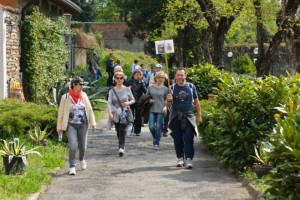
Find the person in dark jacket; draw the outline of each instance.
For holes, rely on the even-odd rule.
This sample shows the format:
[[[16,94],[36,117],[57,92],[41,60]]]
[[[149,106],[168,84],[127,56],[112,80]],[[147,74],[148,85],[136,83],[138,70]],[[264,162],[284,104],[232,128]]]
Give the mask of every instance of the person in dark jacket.
[[[109,59],[110,60],[106,62],[106,71],[108,75],[107,83],[107,87],[109,87],[113,85],[114,68],[115,64],[114,66],[114,60],[112,56],[112,54]]]
[[[102,76],[100,69],[99,71],[98,60],[97,62],[98,58],[98,57],[96,53],[93,53],[93,57],[91,59],[89,63],[89,70],[91,73],[95,78],[95,80],[99,80]]]
[[[135,103],[131,105],[131,109],[133,113],[134,117],[134,133],[138,136],[139,136],[141,132],[142,120],[140,111],[139,107],[137,103],[142,95],[145,93],[146,93],[146,88],[144,83],[142,80],[142,72],[139,70],[135,70],[132,75],[132,79],[130,79],[127,83],[127,87],[131,88],[131,90],[135,99]]]

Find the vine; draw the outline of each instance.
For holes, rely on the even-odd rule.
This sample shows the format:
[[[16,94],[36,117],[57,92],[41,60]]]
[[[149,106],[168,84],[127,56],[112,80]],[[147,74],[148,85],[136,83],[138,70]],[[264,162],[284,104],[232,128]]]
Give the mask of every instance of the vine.
[[[47,103],[52,100],[51,95],[49,97],[49,92],[54,85],[56,81],[63,79],[65,76],[64,72],[68,57],[68,50],[65,41],[65,36],[70,36],[71,32],[69,31],[63,18],[59,17],[55,19],[51,19],[45,16],[39,11],[38,7],[33,7],[30,14],[26,16],[25,20],[21,24],[24,31],[24,59],[25,61],[24,80],[26,88],[26,96],[28,101],[33,101],[37,103]]]

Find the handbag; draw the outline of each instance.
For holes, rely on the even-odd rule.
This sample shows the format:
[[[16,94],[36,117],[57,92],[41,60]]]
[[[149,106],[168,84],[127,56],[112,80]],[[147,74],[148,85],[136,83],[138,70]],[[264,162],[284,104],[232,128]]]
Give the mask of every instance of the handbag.
[[[125,112],[126,112],[126,116],[127,124],[126,123],[122,123],[122,124],[127,125],[129,124],[127,123],[132,123],[134,122],[134,118],[131,110],[130,109],[126,109]],[[114,88],[112,88],[113,91],[117,98],[118,102],[118,103],[120,106],[122,110],[123,113],[124,111],[124,110],[118,95],[117,94]],[[119,122],[121,123],[121,121]]]

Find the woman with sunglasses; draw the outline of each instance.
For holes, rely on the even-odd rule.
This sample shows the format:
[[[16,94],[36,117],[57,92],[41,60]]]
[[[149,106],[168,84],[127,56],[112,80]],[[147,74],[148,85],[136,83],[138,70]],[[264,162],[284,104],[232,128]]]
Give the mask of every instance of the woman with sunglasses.
[[[150,94],[151,97],[150,102],[152,104],[150,109],[149,112],[149,128],[151,133],[153,137],[153,145],[155,150],[159,150],[159,145],[161,136],[163,119],[164,119],[164,113],[166,113],[167,109],[165,105],[165,103],[168,93],[168,88],[164,85],[165,77],[165,73],[162,71],[160,71],[155,74],[154,79],[154,83],[150,86],[149,87],[146,94]]]
[[[116,72],[114,75],[114,79],[116,82],[116,86],[112,88],[109,92],[108,101],[108,111],[109,119],[113,121],[115,125],[117,133],[119,144],[119,156],[122,157],[125,152],[125,137],[127,126],[130,124],[122,121],[125,120],[124,118],[124,112],[126,109],[130,109],[130,105],[134,104],[135,100],[131,91],[128,87],[124,86],[123,84],[125,77],[124,73],[122,72]]]
[[[79,77],[74,77],[71,82],[71,88],[68,93],[63,95],[61,99],[59,108],[58,112],[57,129],[58,135],[62,134],[62,131],[67,131],[68,140],[69,146],[69,163],[70,167],[69,174],[74,175],[77,173],[75,168],[76,164],[76,152],[79,146],[79,159],[81,162],[81,168],[86,170],[87,166],[85,158],[85,154],[87,146],[88,127],[92,128],[94,133],[96,129],[96,124],[94,114],[90,102],[86,93],[82,92],[82,89],[84,85],[83,79]]]
[[[142,95],[145,93],[146,93],[146,89],[145,85],[143,80],[142,82],[142,71],[138,70],[135,70],[132,75],[132,79],[127,82],[127,86],[130,87],[131,90],[135,99],[135,103],[131,107],[134,117],[134,124],[133,122],[134,128],[134,133],[137,135],[135,136],[139,136],[141,132],[142,120],[139,107],[138,107],[137,103]]]

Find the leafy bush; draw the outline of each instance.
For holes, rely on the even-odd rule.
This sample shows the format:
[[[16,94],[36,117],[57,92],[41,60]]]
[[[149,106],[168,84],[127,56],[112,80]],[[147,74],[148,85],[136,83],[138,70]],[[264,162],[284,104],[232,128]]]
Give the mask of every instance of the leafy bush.
[[[235,169],[240,169],[245,166],[251,166],[255,160],[248,155],[255,155],[254,148],[262,141],[268,141],[268,137],[276,122],[273,116],[277,112],[274,108],[286,103],[289,95],[293,95],[300,90],[297,90],[297,77],[291,78],[269,76],[264,79],[258,79],[254,81],[241,78],[224,78],[218,86],[220,88],[216,90],[218,95],[217,104],[218,108],[213,110],[211,114],[207,117],[209,122],[204,128],[202,133],[204,142],[217,156],[221,161]]]
[[[196,87],[198,92],[199,98],[200,99],[208,99],[208,94],[214,93],[213,92],[213,88],[217,88],[218,87],[218,83],[220,83],[220,78],[224,77],[228,77],[232,76],[229,73],[222,71],[219,70],[212,65],[208,64],[204,65],[200,65],[200,69],[195,66],[191,68],[187,68],[187,81],[192,82]]]
[[[277,119],[277,123],[273,131],[270,141],[271,147],[268,156],[271,162],[274,163],[275,168],[274,172],[266,177],[267,181],[268,188],[265,192],[269,195],[269,199],[289,199],[293,200],[300,199],[300,95],[292,96],[286,105],[278,109],[283,117]]]
[[[12,138],[22,136],[24,136],[31,127],[38,126],[43,129],[48,127],[48,131],[52,133],[54,137],[56,134],[57,110],[55,107],[51,107],[46,105],[39,105],[32,103],[25,103],[21,104],[14,100],[9,99],[5,99],[0,102],[0,138],[4,139],[7,138]]]
[[[24,72],[25,85],[24,86],[26,99],[37,103],[47,103],[52,100],[51,95],[49,96],[49,91],[54,85],[56,81],[64,78],[65,65],[68,59],[68,51],[65,42],[65,36],[69,36],[70,34],[63,18],[59,17],[54,21],[40,13],[37,7],[34,7],[31,14],[27,15],[21,25],[24,30],[24,59],[26,68]]]
[[[246,74],[255,75],[256,71],[256,68],[252,61],[248,55],[249,54],[245,54],[241,56],[239,56],[232,61],[233,71],[239,74]]]

